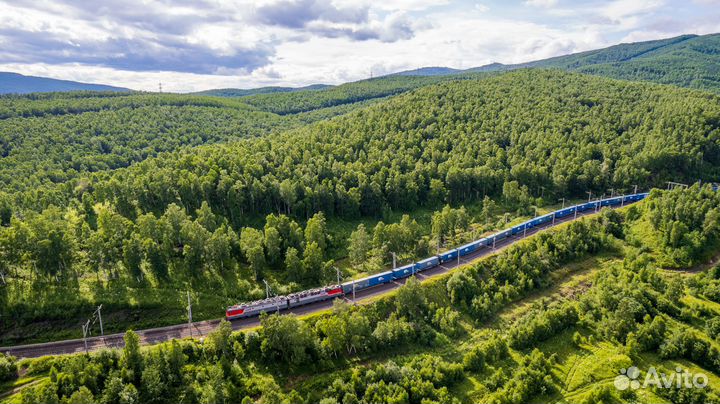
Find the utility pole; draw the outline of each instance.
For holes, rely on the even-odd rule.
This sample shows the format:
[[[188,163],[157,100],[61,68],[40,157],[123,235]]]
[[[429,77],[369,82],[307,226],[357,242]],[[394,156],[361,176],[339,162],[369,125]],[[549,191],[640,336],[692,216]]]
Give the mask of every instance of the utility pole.
[[[89,353],[88,348],[87,340],[87,336],[89,332],[90,322],[89,318],[84,325],[82,327],[83,333],[83,337],[84,345],[86,353],[87,354]]]
[[[588,199],[588,203],[592,201],[591,200],[592,192],[591,191],[587,191],[585,192],[589,195]]]
[[[187,297],[188,307],[187,305],[188,313],[188,325],[190,333],[191,338],[193,334],[192,319],[192,313],[191,300],[189,290],[187,292]]]
[[[353,280],[352,283],[352,288],[353,300],[353,304],[356,304],[355,284],[355,280]]]
[[[638,185],[634,185],[634,194],[637,194],[637,191]]]
[[[496,236],[494,236],[493,239],[493,251],[496,247]]]
[[[562,201],[562,208],[560,209],[564,209],[565,203],[565,198],[561,198],[560,200]]]
[[[335,266],[333,268],[335,269],[337,277],[337,285],[340,285],[341,281],[341,273],[339,268]]]
[[[666,189],[670,190],[673,189],[677,187],[687,188],[689,186],[686,184],[676,182],[668,181],[667,184],[668,184],[668,188]]]
[[[393,259],[393,269],[396,269],[396,254],[393,252],[391,252]]]
[[[270,288],[268,283],[264,278],[263,281],[266,287],[266,298],[267,300],[270,296]]]
[[[103,304],[99,305],[96,311],[99,319],[100,324],[101,336],[104,336],[103,321],[102,323],[101,311],[102,305]]]

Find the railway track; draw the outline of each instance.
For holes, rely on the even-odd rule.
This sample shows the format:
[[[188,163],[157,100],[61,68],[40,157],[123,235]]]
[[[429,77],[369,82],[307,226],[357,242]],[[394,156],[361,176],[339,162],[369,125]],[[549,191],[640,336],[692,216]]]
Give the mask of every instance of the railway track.
[[[571,215],[528,229],[524,237],[513,236],[497,241],[495,248],[483,247],[468,255],[457,260],[445,263],[424,271],[417,275],[420,281],[444,275],[455,268],[472,262],[501,250],[523,239],[531,236],[543,230],[590,215],[597,214],[594,210],[577,212],[577,219]],[[202,338],[215,328],[222,319],[215,319],[185,324],[175,325],[136,331],[143,345],[151,345],[174,339],[179,339],[191,337]],[[49,355],[68,354],[84,352],[86,348],[84,339],[71,339],[60,341],[4,347],[0,347],[0,352],[22,358],[31,358]],[[396,281],[382,284],[356,292],[355,297],[355,303],[361,303],[370,299],[390,292],[400,287],[406,282],[407,277]],[[105,348],[121,348],[125,345],[123,339],[124,333],[119,333],[87,338],[87,350],[92,351]],[[280,311],[280,313],[293,313],[297,315],[304,315],[330,309],[333,304],[333,300],[327,300]],[[232,329],[239,330],[256,327],[260,324],[258,316],[231,320]],[[352,301],[352,296],[345,295],[345,299]]]

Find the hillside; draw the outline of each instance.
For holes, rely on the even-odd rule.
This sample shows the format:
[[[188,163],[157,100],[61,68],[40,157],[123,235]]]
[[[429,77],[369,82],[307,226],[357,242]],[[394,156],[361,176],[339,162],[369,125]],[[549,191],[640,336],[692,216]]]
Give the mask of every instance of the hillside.
[[[48,186],[41,195],[28,196],[28,206],[45,206],[51,203],[63,205],[68,198],[57,193],[72,193],[76,184],[67,183],[85,175],[129,166],[150,157],[184,148],[236,140],[246,137],[255,137],[300,126],[347,112],[365,105],[360,102],[352,105],[317,109],[311,112],[285,116],[261,111],[236,99],[192,95],[82,92],[0,96],[0,183],[5,193],[16,193]]]
[[[720,34],[699,36],[689,35],[663,40],[619,45],[600,50],[562,57],[530,64],[537,67],[556,67],[569,70],[627,80],[640,80],[720,92]]]
[[[23,403],[54,402],[71,397],[74,402],[134,400],[145,402],[270,402],[368,403],[391,402],[488,403],[557,402],[600,403],[716,403],[720,378],[719,266],[702,266],[683,274],[659,268],[659,260],[683,250],[695,238],[713,247],[693,256],[706,263],[708,252],[717,253],[720,227],[702,225],[720,212],[720,195],[709,188],[694,187],[687,191],[653,192],[648,201],[619,211],[604,210],[600,215],[550,230],[446,276],[420,284],[414,277],[393,295],[359,307],[338,300],[330,312],[310,317],[263,315],[261,329],[233,333],[227,322],[203,338],[170,342],[141,349],[136,333],[126,332],[124,349],[16,362],[0,355],[0,379],[22,388],[8,399]],[[674,381],[654,386],[645,382],[653,370]],[[686,239],[674,245],[672,223],[683,223]],[[656,223],[648,238],[637,238],[647,222]],[[666,239],[670,243],[659,247],[651,239]],[[674,384],[678,377],[688,377],[688,384]]]
[[[0,72],[0,94],[17,94],[74,91],[102,91],[127,92],[132,90],[124,88],[106,85],[85,83],[32,76],[27,76],[15,73],[5,72]]]
[[[399,73],[423,76],[449,75],[458,73],[485,72],[499,72],[525,68],[553,68],[619,79],[639,81],[647,81],[712,91],[716,93],[720,92],[720,34],[701,35],[686,35],[666,39],[633,43],[621,44],[601,49],[520,64],[512,64],[508,65],[496,63],[485,66],[461,70],[438,67],[428,68],[427,74],[423,68]]]
[[[275,86],[263,87],[248,89],[227,88],[221,89],[214,89],[196,92],[191,94],[224,97],[244,97],[249,95],[262,94],[283,93],[287,92],[321,90],[333,86],[321,84],[314,84],[309,86],[299,87],[281,87]]]
[[[387,76],[353,82],[317,90],[310,90],[268,94],[258,94],[244,97],[243,101],[261,110],[276,113],[282,115],[291,114],[340,105],[344,105],[396,95],[421,87],[440,82],[465,79],[471,77],[478,78],[478,75],[436,76],[426,77],[409,75],[411,76]]]
[[[392,263],[391,251],[406,260],[425,256],[448,237],[456,243],[469,236],[469,223],[483,232],[516,216],[523,217],[560,198],[596,196],[675,181],[718,180],[720,172],[720,98],[707,93],[643,83],[633,83],[557,71],[521,70],[485,79],[453,81],[428,86],[328,120],[261,137],[168,152],[119,169],[69,179],[62,186],[42,185],[0,197],[0,253],[9,284],[2,311],[15,320],[0,331],[10,339],[46,332],[37,322],[77,316],[101,301],[116,325],[142,318],[146,326],[168,324],[183,317],[182,305],[174,304],[178,291],[190,288],[204,298],[196,319],[216,317],[224,304],[262,296],[261,279],[271,279],[275,291],[295,290],[332,280],[337,260],[346,276],[379,269]],[[438,233],[432,226],[433,212],[456,224]],[[360,252],[347,239],[356,228],[355,239],[366,240]],[[350,265],[346,259],[352,253],[368,265]],[[10,185],[21,187],[26,179],[7,176]],[[258,112],[237,105],[238,116]],[[207,113],[229,113],[213,106]],[[456,209],[445,212],[446,202]]]

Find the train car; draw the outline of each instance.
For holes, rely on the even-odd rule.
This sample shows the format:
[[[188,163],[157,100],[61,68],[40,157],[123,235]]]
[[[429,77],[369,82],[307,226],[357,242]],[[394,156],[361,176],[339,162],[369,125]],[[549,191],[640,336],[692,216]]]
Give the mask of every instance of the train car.
[[[352,293],[353,287],[353,283],[354,285],[355,291],[359,291],[365,289],[375,286],[379,284],[387,283],[393,280],[393,271],[389,270],[381,273],[376,274],[360,279],[346,282],[342,284],[342,289],[344,294]]]
[[[508,237],[512,234],[511,233],[510,229],[507,229],[495,234],[494,237],[495,240],[500,240]]]
[[[485,243],[487,242],[487,238],[482,238],[482,239],[475,241],[472,242],[459,247],[457,250],[458,250],[461,257],[468,255],[480,248],[481,246],[486,245]]]
[[[608,202],[607,206],[617,205],[621,204],[622,197],[615,197],[607,200]]]
[[[409,264],[392,270],[393,278],[395,279],[399,279],[410,276],[414,273],[413,268],[414,264]]]
[[[528,222],[524,222],[511,228],[511,235],[513,235],[517,234],[521,232],[524,232],[528,225]]]
[[[307,290],[294,293],[287,296],[288,304],[289,308],[300,306],[311,303],[335,298],[343,296],[343,289],[339,284],[325,287]]]
[[[240,304],[229,307],[226,311],[226,318],[229,320],[257,315],[264,312],[270,312],[282,310],[288,308],[288,299],[284,296],[278,296],[252,302]]]
[[[449,261],[456,260],[458,257],[459,251],[458,249],[454,249],[443,253],[438,256],[441,264],[442,263],[449,262]]]
[[[552,221],[553,217],[553,213],[548,213],[550,214],[542,215],[535,219],[536,221],[536,225],[538,225],[546,223]]]
[[[556,212],[555,216],[558,218],[564,217],[574,213],[575,211],[575,206],[570,207],[566,208],[560,210]]]
[[[434,267],[440,265],[439,258],[436,256],[433,257],[430,257],[420,261],[419,261],[413,265],[416,265],[414,266],[415,272],[418,272],[426,270]]]

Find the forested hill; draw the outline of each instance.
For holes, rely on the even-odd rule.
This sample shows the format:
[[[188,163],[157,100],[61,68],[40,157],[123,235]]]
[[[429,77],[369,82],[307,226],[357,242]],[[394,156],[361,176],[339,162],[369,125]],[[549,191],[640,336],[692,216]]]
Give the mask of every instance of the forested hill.
[[[720,33],[700,36],[688,35],[659,40],[621,44],[601,49],[520,64],[506,65],[497,63],[469,69],[463,71],[445,68],[418,69],[399,73],[426,76],[448,75],[460,73],[505,71],[531,67],[536,68],[554,68],[620,79],[647,81],[720,92]]]
[[[568,56],[535,64],[540,67],[556,67],[586,73],[627,80],[641,80],[707,90],[720,93],[720,34],[700,36],[683,36],[666,40],[617,45],[603,50]]]
[[[135,209],[162,213],[170,202],[178,202],[191,213],[206,200],[213,209],[240,225],[249,217],[283,210],[304,218],[316,211],[348,217],[379,214],[385,207],[403,210],[445,199],[454,203],[500,193],[506,181],[516,180],[537,196],[583,195],[587,189],[599,193],[609,190],[660,184],[666,180],[718,179],[720,163],[720,97],[706,93],[649,84],[620,81],[556,71],[522,70],[487,79],[456,81],[426,87],[330,121],[321,122],[283,134],[181,152],[153,159],[94,181],[95,198],[115,203],[123,214],[132,216]]]
[[[258,94],[242,97],[243,101],[262,110],[283,115],[315,110],[322,108],[348,104],[400,94],[404,92],[432,84],[445,81],[480,77],[480,74],[466,74],[462,75],[425,77],[421,76],[388,76],[348,83],[319,90],[310,90],[265,94]]]
[[[228,97],[243,97],[243,101],[262,110],[285,115],[327,107],[349,104],[398,94],[424,86],[445,81],[478,78],[483,74],[497,73],[524,68],[554,68],[620,79],[647,81],[720,92],[720,34],[702,36],[688,35],[660,40],[617,45],[602,49],[515,65],[505,65],[497,63],[465,70],[460,70],[441,67],[430,67],[415,69],[377,78],[348,83],[337,86],[302,88],[269,87],[247,90],[229,89],[209,90],[198,94]]]
[[[43,77],[27,76],[15,73],[7,72],[0,72],[0,94],[5,94],[9,93],[20,94],[42,92],[75,91],[103,91],[128,92],[132,90],[124,88],[106,85],[84,83],[66,80],[60,80]]]
[[[28,190],[42,195],[38,200],[35,194],[28,196],[29,203],[50,203],[63,204],[66,198],[55,199],[58,188],[53,186],[89,173],[126,167],[162,152],[174,151],[180,148],[223,142],[250,136],[262,136],[273,131],[285,130],[348,111],[345,107],[321,109],[310,113],[282,117],[272,113],[264,112],[239,100],[192,95],[93,92],[71,92],[23,95],[0,96],[0,189],[8,194]]]
[[[330,85],[317,84],[301,87],[285,87],[273,86],[245,89],[230,88],[214,89],[196,92],[191,94],[198,95],[203,95],[223,97],[243,97],[258,94],[265,94],[280,93],[300,91],[308,91],[325,89],[331,87]]]

